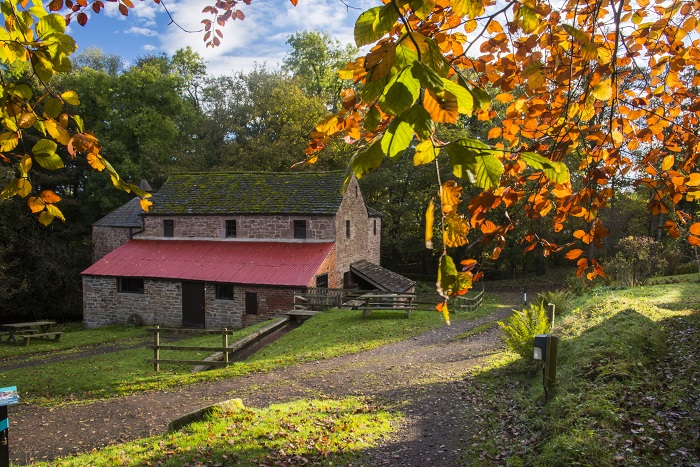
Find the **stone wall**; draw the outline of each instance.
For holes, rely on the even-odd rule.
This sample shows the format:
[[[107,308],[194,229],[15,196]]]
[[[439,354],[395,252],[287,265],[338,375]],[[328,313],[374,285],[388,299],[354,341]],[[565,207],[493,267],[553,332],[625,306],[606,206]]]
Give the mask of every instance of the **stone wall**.
[[[158,325],[178,327],[182,326],[182,287],[179,281],[144,279],[144,293],[128,293],[118,292],[118,281],[117,277],[97,276],[83,276],[83,314],[85,326],[89,328],[114,324],[127,324],[128,317],[134,313],[139,314],[147,325]],[[205,288],[205,328],[210,329],[228,328],[234,329],[266,320],[284,311],[293,309],[293,294],[303,289],[283,287],[235,285],[233,300],[217,299],[215,295],[216,288],[215,284],[206,283]],[[254,315],[245,313],[245,292],[257,293],[258,313]]]
[[[97,261],[107,254],[130,240],[130,232],[131,228],[127,227],[117,227],[93,226],[92,231],[93,262]]]
[[[163,220],[174,220],[174,237],[185,238],[225,238],[225,228],[226,220],[236,220],[236,238],[265,240],[266,239],[294,239],[293,220],[307,220],[307,239],[320,240],[335,240],[335,224],[332,216],[300,216],[278,215],[248,215],[226,216],[209,216],[193,215],[191,216],[144,216],[145,231],[138,236],[143,237],[163,237]]]
[[[336,245],[337,251],[336,282],[343,285],[343,274],[349,271],[351,263],[364,259],[375,264],[380,264],[379,248],[381,235],[381,224],[378,218],[370,219],[356,179],[353,177],[348,185],[336,217]],[[350,221],[350,235],[347,237],[347,221]],[[373,220],[377,219],[377,229],[375,235]]]

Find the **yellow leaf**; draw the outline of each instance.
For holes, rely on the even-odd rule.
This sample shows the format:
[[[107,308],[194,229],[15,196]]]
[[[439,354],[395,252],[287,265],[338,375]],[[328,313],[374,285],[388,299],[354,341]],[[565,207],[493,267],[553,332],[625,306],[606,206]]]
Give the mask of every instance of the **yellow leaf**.
[[[332,116],[321,123],[316,127],[316,131],[325,135],[331,135],[335,134],[338,130],[338,125],[339,121],[336,116]]]
[[[613,130],[611,135],[614,142],[619,145],[620,144],[623,142],[624,138],[621,132],[617,130]]]
[[[32,186],[28,179],[24,178],[20,178],[17,182],[17,193],[20,197],[24,198],[24,197],[28,196],[32,189]]]
[[[442,310],[441,310],[447,325],[451,325],[447,302],[444,302],[443,305]]]
[[[78,96],[78,94],[74,91],[72,89],[61,94],[61,98],[66,102],[72,105],[79,105],[80,103]]]
[[[607,101],[611,99],[613,90],[612,89],[611,79],[607,79],[602,81],[595,85],[591,93],[597,100]]]
[[[423,141],[417,145],[415,151],[413,159],[414,165],[415,166],[423,165],[432,162],[436,158],[440,151],[440,148],[435,147],[430,139],[426,139],[428,140]]]
[[[12,131],[8,131],[0,134],[0,152],[8,152],[14,150],[17,145],[19,141],[18,137],[16,132]]]
[[[52,138],[53,138],[58,142],[63,145],[67,145],[71,139],[69,132],[55,121],[56,120],[50,119],[46,119],[44,122],[46,129]]]
[[[148,212],[150,211],[150,207],[151,207],[153,203],[150,201],[146,199],[142,198],[139,202],[141,207],[143,211]]]
[[[49,211],[42,211],[39,216],[38,221],[45,226],[47,226],[53,221],[54,217],[54,216],[49,213],[47,212]]]
[[[53,217],[57,217],[63,221],[65,221],[65,218],[59,208],[52,204],[48,205],[46,205],[46,209],[49,214]]]
[[[502,25],[497,21],[495,20],[491,20],[488,24],[486,30],[490,33],[499,33],[503,31]]]
[[[464,24],[464,29],[466,33],[470,33],[474,31],[478,27],[478,23],[476,20],[472,19],[468,21]]]
[[[22,157],[22,159],[19,165],[19,169],[22,176],[25,177],[31,169],[33,164],[32,165],[32,160],[30,155],[26,154]]]
[[[426,210],[425,240],[426,248],[431,250],[433,247],[432,239],[433,235],[434,215],[434,203],[432,199],[431,199]]]
[[[685,183],[689,186],[695,187],[696,186],[700,186],[700,173],[695,172],[688,175],[688,181]]]
[[[662,171],[667,171],[673,167],[675,160],[675,159],[673,155],[668,155],[663,159],[662,166]]]
[[[98,171],[104,170],[106,166],[104,163],[103,159],[98,152],[91,151],[87,156],[87,160],[90,166],[94,169]]]
[[[428,89],[424,96],[423,105],[430,115],[433,121],[441,123],[456,123],[459,112],[459,104],[455,95],[446,90],[435,94],[432,90]]]

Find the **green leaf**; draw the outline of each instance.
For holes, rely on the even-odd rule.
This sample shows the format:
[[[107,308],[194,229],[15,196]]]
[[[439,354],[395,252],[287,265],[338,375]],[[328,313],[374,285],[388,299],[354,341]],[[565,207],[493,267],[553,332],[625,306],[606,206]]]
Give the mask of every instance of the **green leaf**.
[[[35,155],[43,155],[45,156],[54,154],[57,148],[57,144],[51,140],[45,139],[41,139],[32,147],[32,153]]]
[[[414,78],[418,79],[423,87],[433,90],[435,92],[439,92],[443,90],[445,86],[441,77],[431,68],[421,62],[416,61],[411,68],[411,72]]]
[[[62,160],[58,155],[54,153],[55,154],[39,154],[41,155],[34,154],[34,157],[37,163],[43,168],[49,170],[56,170],[64,167],[64,164]]]
[[[482,89],[474,87],[469,90],[473,97],[475,103],[480,110],[488,110],[491,106],[491,96],[487,92]]]
[[[535,10],[524,5],[520,5],[516,17],[520,19],[521,27],[524,33],[529,34],[533,33],[538,28],[540,24],[540,20]]]
[[[474,106],[474,100],[469,90],[448,79],[443,79],[445,89],[453,94],[457,98],[458,104],[458,113],[470,116],[472,115]]]
[[[453,171],[454,175],[462,179],[466,179],[471,183],[476,183],[476,172],[477,168],[476,155],[475,151],[465,147],[455,142],[445,145],[445,150],[447,151]]]
[[[387,83],[387,78],[383,78],[383,79],[375,81],[370,81],[364,86],[360,92],[360,96],[365,103],[370,104],[379,96],[383,93],[383,92]]]
[[[389,32],[398,19],[398,10],[391,2],[381,7],[377,6],[362,13],[356,21],[354,31],[354,36],[357,47],[361,47],[376,42]]]
[[[474,19],[480,16],[484,13],[485,9],[482,0],[452,0],[450,4],[455,14],[460,17],[468,16],[470,19]]]
[[[59,72],[63,72],[67,73],[72,71],[72,64],[70,60],[65,53],[59,51],[52,60],[53,66],[54,71]]]
[[[50,61],[45,58],[44,54],[40,51],[36,51],[31,55],[31,59],[32,67],[37,75],[42,81],[46,82],[50,80],[54,73],[53,65]]]
[[[500,186],[500,180],[504,170],[503,165],[497,157],[491,154],[483,154],[483,153],[477,156],[477,182],[477,186],[485,190],[486,190]]]
[[[36,27],[36,31],[40,38],[43,38],[48,35],[56,33],[64,33],[66,28],[66,22],[64,16],[57,14],[50,14],[42,17],[39,20]]]
[[[374,131],[380,122],[381,118],[380,112],[377,108],[373,106],[367,113],[365,116],[363,125],[366,130],[370,131]]]
[[[530,152],[519,153],[524,162],[531,167],[538,170],[542,170],[547,178],[554,183],[568,183],[570,180],[570,174],[567,166],[562,162],[554,162],[547,158],[538,154]]]
[[[63,110],[63,106],[62,102],[58,99],[54,98],[48,98],[44,104],[44,112],[47,117],[52,118],[57,118]]]
[[[383,160],[384,154],[381,147],[381,140],[377,139],[370,146],[359,151],[353,156],[349,164],[349,168],[359,180],[364,175],[370,172],[374,169],[380,166]]]
[[[447,77],[450,68],[449,64],[442,53],[437,43],[432,38],[425,38],[425,41],[428,46],[426,53],[422,54],[421,61],[442,77]]]
[[[76,124],[79,132],[83,132],[84,130],[84,123],[82,119],[83,118],[78,115],[73,115],[72,117]]]
[[[427,110],[421,104],[416,104],[401,115],[402,120],[409,124],[416,135],[422,140],[428,140],[433,133],[434,129],[434,124]]]
[[[381,109],[388,115],[398,116],[412,106],[420,94],[420,82],[413,77],[408,68],[404,68],[400,73],[390,80],[385,89],[385,91],[379,99],[378,103]]]
[[[32,98],[33,93],[32,89],[28,86],[24,84],[20,84],[11,88],[11,94],[16,95],[28,100]]]
[[[419,19],[423,20],[427,18],[434,8],[436,4],[436,2],[432,0],[409,0],[408,3],[411,9]]]
[[[487,145],[479,140],[468,138],[464,138],[451,142],[445,148],[448,153],[453,169],[453,174],[458,177],[469,181],[483,188],[490,185],[494,182],[497,172],[498,174],[498,181],[503,170],[502,165],[492,154],[493,150]],[[483,160],[485,156],[489,156],[493,157],[500,167],[500,172],[492,159]]]
[[[414,132],[411,126],[400,118],[395,118],[390,124],[382,138],[381,143],[382,151],[393,161],[397,160],[412,141]]]

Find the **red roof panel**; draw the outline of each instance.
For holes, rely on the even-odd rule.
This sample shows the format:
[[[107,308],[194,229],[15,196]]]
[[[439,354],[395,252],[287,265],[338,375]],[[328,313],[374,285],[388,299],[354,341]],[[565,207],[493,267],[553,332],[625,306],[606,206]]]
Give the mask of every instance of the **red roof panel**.
[[[179,279],[199,281],[267,285],[297,286],[306,287],[312,280],[321,265],[333,248],[334,243],[213,241],[195,240],[133,240],[113,251],[81,273],[85,275]]]

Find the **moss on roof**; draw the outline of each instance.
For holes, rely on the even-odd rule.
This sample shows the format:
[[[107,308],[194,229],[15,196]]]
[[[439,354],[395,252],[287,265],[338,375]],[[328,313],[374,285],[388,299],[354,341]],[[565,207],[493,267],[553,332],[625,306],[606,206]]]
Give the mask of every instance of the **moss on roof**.
[[[171,175],[155,196],[151,214],[156,215],[197,214],[269,214],[332,215],[336,213],[342,200],[341,192],[344,176],[343,172],[288,172],[280,173],[258,172],[214,173],[196,173]]]

